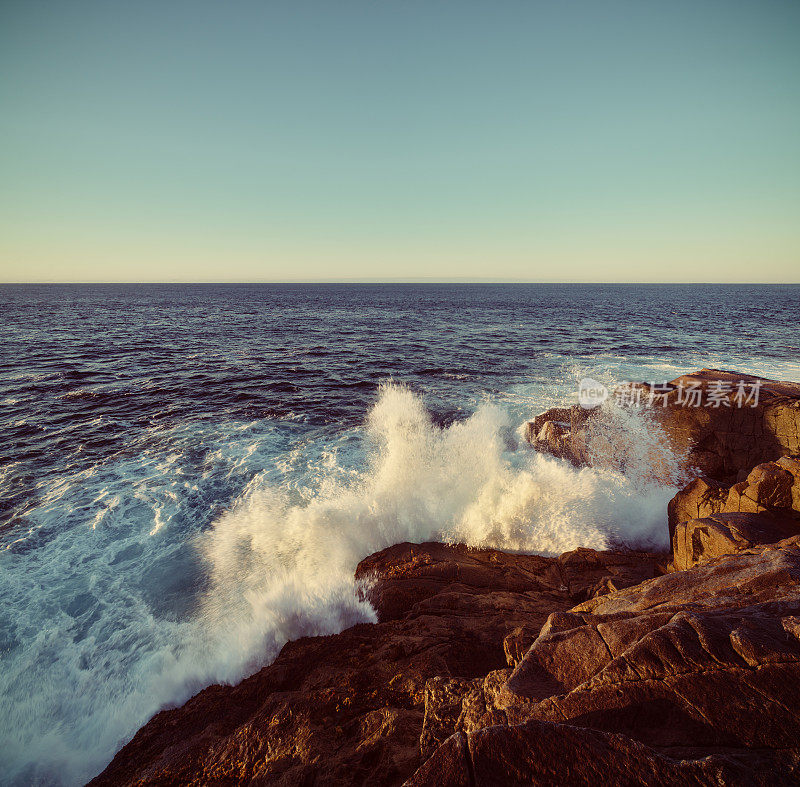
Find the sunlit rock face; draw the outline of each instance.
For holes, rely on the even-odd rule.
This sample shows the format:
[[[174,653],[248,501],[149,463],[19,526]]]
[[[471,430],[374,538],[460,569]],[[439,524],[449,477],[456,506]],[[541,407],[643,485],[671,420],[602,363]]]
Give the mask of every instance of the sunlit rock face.
[[[740,554],[727,556],[691,570],[660,576],[628,589],[591,598],[568,612],[554,612],[513,672],[495,673],[464,688],[460,713],[454,713],[452,693],[441,701],[446,711],[438,717],[458,718],[453,736],[447,739],[406,784],[586,784],[590,783],[731,784],[790,784],[796,782],[800,757],[796,709],[800,704],[800,539],[796,537],[778,545],[761,546]],[[469,711],[477,706],[486,708],[477,718]]]
[[[668,521],[675,568],[686,569],[697,563],[761,543],[772,543],[800,532],[800,456],[783,456],[775,462],[762,463],[753,469],[744,480],[728,487],[705,477],[697,478],[678,493],[668,504]]]

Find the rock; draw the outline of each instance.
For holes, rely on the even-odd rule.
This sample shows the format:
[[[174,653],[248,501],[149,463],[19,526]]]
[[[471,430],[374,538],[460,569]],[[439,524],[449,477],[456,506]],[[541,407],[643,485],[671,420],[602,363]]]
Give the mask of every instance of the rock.
[[[379,609],[383,622],[356,626],[334,636],[305,638],[286,645],[276,661],[235,687],[211,686],[179,708],[159,713],[126,745],[94,784],[218,783],[471,785],[530,784],[795,784],[800,772],[800,535],[769,546],[759,546],[705,562],[685,571],[652,576],[659,556],[636,553],[598,553],[582,549],[551,559],[439,545],[400,544],[365,560],[358,569]],[[620,589],[593,592],[601,579]]]
[[[162,711],[146,724],[92,783],[97,785],[242,783],[323,784],[398,784],[411,775],[427,755],[459,728],[469,730],[506,719],[496,707],[496,697],[509,673],[503,641],[516,631],[538,632],[551,611],[567,609],[602,577],[613,577],[616,584],[625,587],[652,575],[660,556],[643,553],[613,554],[580,550],[555,559],[454,546],[399,544],[362,561],[356,572],[379,613],[380,623],[357,625],[335,636],[305,638],[286,644],[275,662],[235,686],[211,686],[179,708]]]
[[[436,677],[427,681],[425,688],[425,708],[422,731],[420,738],[420,753],[422,760],[426,759],[457,729],[461,727],[465,704],[473,703],[481,698],[480,681],[470,681],[456,678]],[[485,705],[482,706],[481,713],[485,712]]]
[[[436,543],[418,544],[402,543],[388,548],[365,559],[356,569],[356,579],[363,582],[374,580],[366,593],[381,622],[398,619],[426,600],[436,596],[454,586],[463,588],[462,592],[473,595],[502,592],[521,593],[533,590],[551,591],[557,583],[544,577],[555,563],[553,559],[532,555],[512,555],[493,550],[472,550],[462,545],[448,546]]]
[[[576,431],[588,420],[596,416],[598,411],[591,409],[585,409],[578,406],[563,408],[553,408],[535,418],[526,424],[525,435],[529,442],[533,442],[541,433],[542,428],[551,423],[558,427],[559,433]]]
[[[475,783],[472,768],[472,761],[468,749],[468,738],[463,732],[458,732],[449,737],[446,741],[424,765],[409,779],[404,783],[405,787],[427,787],[431,785],[440,785],[444,787],[474,787]]]
[[[729,487],[704,477],[697,478],[680,491],[668,504],[668,522],[675,566],[684,569],[698,561],[702,556],[719,556],[727,543],[732,551],[758,543],[770,543],[800,532],[800,456],[785,456],[774,462],[763,463],[752,469],[744,480]]]
[[[800,536],[781,543],[722,558],[684,572],[657,577],[631,589],[592,599],[565,613],[555,613],[507,681],[496,702],[512,726],[536,720],[614,734],[650,747],[653,751],[639,750],[627,766],[640,782],[662,755],[681,760],[681,769],[713,752],[754,770],[746,775],[729,770],[722,783],[757,780],[758,763],[765,756],[770,763],[770,778],[786,784],[797,778],[800,726],[800,645],[797,620],[800,609]],[[515,769],[522,762],[527,779],[537,779],[536,767],[516,753],[513,758],[512,783],[517,777]],[[509,740],[515,753],[518,734],[496,730],[501,750]],[[473,772],[481,770],[470,745]],[[612,778],[618,766],[611,763],[604,766]],[[555,781],[573,778],[562,769]]]
[[[672,536],[673,561],[675,569],[684,570],[718,557],[762,544],[774,543],[797,533],[799,529],[797,523],[791,520],[778,519],[758,514],[736,512],[717,514],[684,522],[677,526]]]
[[[668,384],[671,390],[648,411],[662,427],[679,453],[685,453],[687,466],[713,478],[730,483],[740,480],[756,465],[800,451],[800,384],[775,381],[739,373],[709,369],[677,377]],[[692,390],[699,391],[702,406],[685,406]],[[757,389],[759,396],[747,399],[745,395]],[[653,393],[652,386],[644,386],[648,393]]]
[[[511,667],[516,666],[525,654],[538,635],[541,627],[539,626],[525,626],[518,627],[504,638],[503,647],[507,664]]]
[[[765,786],[794,784],[797,772],[797,756],[792,754],[752,753],[742,760],[726,752],[694,757],[677,757],[642,744],[626,736],[550,722],[530,721],[516,726],[490,726],[469,734],[459,733],[449,738],[425,764],[405,783],[406,787],[427,787],[431,785],[477,787],[528,787],[532,785],[583,785],[606,784],[637,786],[643,784],[674,785],[719,785],[748,784]]]
[[[800,480],[800,456],[796,455],[789,455],[777,460],[776,464],[783,469],[787,470],[792,475],[795,480],[792,485],[791,494],[791,508],[795,511],[800,511],[800,483],[797,482]]]
[[[795,477],[776,462],[769,462],[758,465],[750,472],[744,481],[732,487],[735,496],[726,501],[726,506],[732,506],[734,501],[738,502],[740,511],[745,511],[744,502],[749,501],[749,506],[754,509],[753,513],[764,511],[782,511],[790,514],[792,507],[792,488],[794,483],[800,484],[800,474]],[[800,511],[794,512],[800,519]]]
[[[756,465],[800,452],[800,383],[780,382],[738,373],[711,369],[704,369],[677,378],[663,385],[655,386],[644,383],[629,385],[615,392],[616,400],[626,406],[639,404],[646,419],[662,430],[687,473],[704,475],[727,484],[738,482]],[[615,466],[620,464],[619,452],[625,454],[624,435],[607,440],[609,414],[605,407],[587,410],[577,405],[570,408],[555,408],[537,417],[526,426],[526,437],[537,449],[567,459],[577,465],[592,464]],[[621,439],[623,446],[614,444]]]
[[[750,604],[780,599],[788,592],[792,592],[800,576],[800,537],[795,536],[784,541],[768,545],[763,545],[695,567],[691,571],[670,573],[609,595],[592,598],[574,607],[571,614],[609,615],[619,613],[658,611],[688,607],[697,610],[719,609],[721,605],[733,608],[745,607]]]
[[[576,602],[634,585],[653,576],[656,571],[659,560],[658,556],[634,552],[600,552],[585,548],[579,548],[558,556],[555,568],[562,587],[565,587],[571,599]]]
[[[725,485],[708,478],[701,476],[692,481],[686,486],[669,502],[667,510],[670,539],[674,536],[675,527],[679,524],[694,519],[705,517],[720,511],[728,497],[729,489]]]
[[[473,725],[448,738],[406,784],[412,786],[432,784],[509,785],[538,784],[795,784],[800,776],[800,639],[800,536],[773,546],[760,547],[683,572],[657,577],[628,589],[593,598],[567,612],[553,613],[527,654],[497,692],[483,692],[487,711],[495,704],[494,720],[505,715],[505,722]]]
[[[550,453],[556,456],[565,458],[569,458],[569,454],[567,442],[567,438],[570,433],[568,427],[556,421],[548,421],[542,427],[535,437],[536,444],[546,446]]]

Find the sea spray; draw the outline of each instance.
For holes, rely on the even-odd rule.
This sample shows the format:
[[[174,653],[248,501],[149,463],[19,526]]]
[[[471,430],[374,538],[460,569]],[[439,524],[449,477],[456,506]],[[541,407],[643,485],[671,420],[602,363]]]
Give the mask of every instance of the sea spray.
[[[526,446],[508,447],[511,426],[503,410],[487,404],[469,418],[441,430],[433,424],[420,399],[401,385],[386,385],[367,421],[365,440],[369,451],[365,470],[355,480],[325,480],[311,500],[300,500],[289,491],[262,485],[249,491],[234,509],[220,518],[213,530],[198,541],[209,568],[212,586],[204,604],[203,625],[219,635],[220,677],[231,682],[272,656],[285,641],[302,635],[331,633],[359,621],[375,619],[357,593],[352,575],[360,559],[392,544],[433,540],[551,555],[581,546],[603,549],[618,545],[666,548],[665,504],[675,491],[635,465],[636,453],[629,460],[630,477],[613,468],[575,468],[566,462],[538,454]],[[625,416],[625,440],[632,439],[634,416]],[[642,461],[652,461],[655,444],[641,453]]]
[[[98,505],[87,507],[85,528],[61,533],[29,553],[3,557],[26,561],[25,586],[7,589],[6,599],[38,597],[32,584],[65,574],[64,560],[74,565],[67,593],[63,582],[35,608],[20,606],[20,620],[40,621],[41,629],[25,634],[24,649],[16,648],[0,679],[11,710],[1,721],[7,779],[18,783],[79,784],[99,771],[119,747],[159,708],[180,703],[210,682],[236,682],[273,659],[287,639],[336,632],[356,622],[375,620],[373,611],[359,596],[352,575],[359,560],[397,542],[435,540],[553,555],[578,546],[666,546],[665,503],[673,492],[629,460],[624,467],[574,468],[566,462],[541,455],[519,442],[506,411],[489,403],[479,406],[472,416],[442,429],[436,426],[420,398],[401,385],[385,385],[360,434],[360,458],[343,470],[327,445],[308,484],[285,483],[259,473],[233,505],[200,534],[171,542],[179,517],[162,514],[168,497],[158,497],[158,516],[146,517],[147,503],[181,461],[162,466],[142,488],[122,497],[92,529]],[[193,480],[180,473],[181,485],[167,491],[197,495]],[[638,430],[635,414],[629,416],[626,440]],[[119,483],[103,474],[96,483]],[[129,528],[144,516],[136,532]]]

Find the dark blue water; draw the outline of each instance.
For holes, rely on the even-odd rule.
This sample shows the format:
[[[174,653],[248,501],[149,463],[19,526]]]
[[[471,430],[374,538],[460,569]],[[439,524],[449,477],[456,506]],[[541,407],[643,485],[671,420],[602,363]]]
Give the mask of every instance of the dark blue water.
[[[649,506],[660,507],[663,495],[631,488],[628,479],[580,476],[536,457],[518,442],[516,427],[528,416],[569,399],[579,379],[664,381],[690,369],[708,366],[800,380],[800,287],[743,285],[69,285],[0,287],[4,342],[0,350],[0,545],[0,689],[8,711],[0,723],[1,780],[78,782],[96,773],[139,725],[164,702],[179,701],[212,680],[235,680],[271,658],[287,637],[336,629],[370,615],[347,596],[353,561],[395,540],[438,536],[544,552],[579,543],[602,546],[605,528],[643,538],[631,522]],[[620,511],[631,501],[630,524]],[[336,566],[326,574],[318,561]]]

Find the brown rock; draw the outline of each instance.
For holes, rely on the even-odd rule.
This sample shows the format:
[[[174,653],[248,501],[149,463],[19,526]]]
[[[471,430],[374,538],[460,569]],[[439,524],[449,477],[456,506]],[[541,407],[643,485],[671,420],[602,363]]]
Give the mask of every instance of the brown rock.
[[[560,432],[569,432],[576,431],[588,420],[596,416],[597,411],[575,406],[564,408],[553,408],[535,418],[526,425],[526,439],[532,443],[540,434],[542,429],[546,424],[551,423],[558,427]]]
[[[720,511],[728,498],[729,489],[722,484],[706,477],[700,476],[692,481],[677,494],[668,504],[668,523],[670,539],[672,539],[676,525],[694,519],[705,517]]]
[[[637,787],[642,784],[675,785],[703,785],[748,784],[769,786],[796,784],[797,757],[794,753],[755,752],[744,755],[724,751],[707,756],[700,753],[676,757],[640,743],[626,736],[561,724],[536,721],[514,726],[491,726],[469,734],[459,733],[451,737],[406,783],[406,787],[469,785],[473,787],[518,787],[534,785],[583,785],[610,784]]]
[[[797,779],[800,723],[800,536],[775,545],[760,547],[590,598],[568,611],[570,587],[581,596],[602,574],[622,583],[653,570],[654,556],[573,551],[553,560],[438,545],[399,545],[362,563],[361,576],[378,576],[374,598],[386,602],[394,618],[375,625],[360,625],[334,636],[308,638],[286,645],[276,662],[235,687],[209,687],[181,708],[160,713],[139,732],[95,783],[100,784],[163,783],[398,784],[564,784],[593,782],[690,784],[791,783]],[[511,642],[520,643],[535,631],[547,608],[555,609],[513,671],[503,667]],[[398,586],[412,607],[400,610]],[[409,585],[416,575],[421,580],[419,593]]]
[[[557,566],[561,583],[575,602],[601,595],[634,585],[654,575],[655,563],[649,559],[641,559],[654,557],[648,553],[626,552],[600,552],[585,548],[579,548],[562,554],[557,560]]]
[[[430,785],[441,785],[441,787],[474,787],[474,778],[472,770],[472,761],[468,749],[468,738],[462,731],[452,735],[418,771],[408,780],[404,783],[405,787],[426,787]]]
[[[681,523],[676,528],[673,534],[672,541],[674,567],[678,570],[684,570],[718,557],[752,547],[759,544],[770,544],[788,537],[798,532],[797,523],[791,520],[778,519],[760,514],[744,513],[737,513],[718,514]]]
[[[425,686],[425,700],[423,726],[420,738],[420,752],[423,760],[432,754],[460,725],[465,700],[474,702],[481,694],[480,681],[470,681],[456,678],[436,677],[428,680]],[[486,712],[484,706],[481,712]]]
[[[552,591],[554,582],[545,579],[545,575],[554,563],[553,559],[532,555],[512,555],[493,550],[472,550],[462,545],[450,546],[436,543],[418,544],[403,543],[388,548],[365,559],[356,569],[356,579],[363,581],[377,579],[366,592],[381,621],[397,619],[405,615],[418,604],[436,596],[452,586],[462,586],[464,593],[472,595],[503,592]]]
[[[335,636],[307,638],[286,645],[276,662],[235,687],[210,686],[181,708],[157,714],[117,756],[95,784],[238,783],[323,784],[507,784],[663,783],[668,784],[791,784],[800,776],[800,549],[798,536],[588,598],[568,611],[571,594],[585,595],[603,575],[623,584],[652,571],[656,556],[575,551],[552,560],[438,545],[399,545],[364,561],[358,572],[376,579],[372,594],[382,608],[383,623],[355,626]],[[549,609],[551,613],[526,653],[519,655]],[[513,671],[503,666],[512,647],[517,663]]]
[[[519,626],[504,638],[503,642],[503,646],[507,664],[511,667],[516,666],[525,654],[538,635],[542,626]]]
[[[775,381],[734,372],[708,369],[682,376],[670,382],[671,392],[667,395],[663,406],[650,407],[651,414],[662,427],[679,453],[685,453],[687,466],[713,478],[730,483],[738,481],[754,466],[800,450],[800,384]],[[685,406],[687,391],[693,386],[700,390],[703,407]],[[745,393],[749,393],[755,385],[758,389],[758,402],[746,400],[739,391],[739,383],[745,383]],[[720,395],[720,390],[726,390],[728,394]],[[720,402],[719,406],[712,406],[715,401]]]
[[[632,401],[632,392],[638,394],[646,418],[661,428],[677,455],[683,457],[684,470],[731,484],[740,480],[756,465],[800,452],[800,383],[780,382],[722,370],[705,369],[671,380],[663,390],[644,383],[629,386],[621,401]],[[586,410],[576,405],[570,408],[555,408],[538,416],[526,428],[526,437],[537,449],[568,459],[576,465],[593,464],[620,466],[628,450],[624,434],[609,435],[608,414],[601,409]],[[701,406],[690,406],[693,401],[688,392],[693,389],[699,393]],[[746,398],[755,385],[758,389],[758,400]],[[549,421],[555,424],[554,429],[544,429]],[[739,383],[744,383],[743,393],[739,391]]]
[[[800,537],[795,536],[785,541],[757,547],[694,567],[688,572],[673,572],[609,595],[592,598],[573,608],[571,614],[591,613],[595,615],[608,615],[618,613],[660,612],[689,606],[693,609],[718,609],[722,603],[731,608],[781,599],[786,592],[795,586],[800,576]]]
[[[576,405],[569,408],[553,408],[535,418],[526,425],[525,434],[528,441],[538,450],[569,461],[578,466],[589,464],[591,460],[587,436],[589,423],[600,415],[602,411],[585,409]]]
[[[675,568],[683,569],[702,559],[706,559],[760,543],[770,543],[800,532],[800,508],[794,508],[800,500],[800,461],[797,456],[786,456],[775,462],[763,463],[752,469],[744,480],[728,488],[709,479],[701,477],[694,480],[676,495],[668,504],[668,518]]]
[[[574,603],[570,593],[595,584],[599,575],[615,576],[618,583],[630,585],[643,576],[652,576],[658,555],[571,552],[562,563],[555,559],[429,544],[399,544],[364,560],[357,571],[378,611],[381,623],[358,625],[334,636],[305,638],[286,644],[276,661],[234,687],[211,686],[180,708],[156,714],[117,755],[95,784],[162,784],[166,783],[399,784],[421,764],[422,758],[458,729],[471,730],[488,724],[505,723],[505,713],[496,707],[496,698],[508,675],[504,639],[515,631],[537,631],[553,610],[564,610]]]
[[[789,511],[792,507],[792,487],[795,481],[800,482],[800,476],[796,479],[792,474],[773,461],[759,465],[750,472],[743,484],[742,495],[748,497],[755,502],[758,508],[762,510],[780,510]]]
[[[777,546],[761,547],[680,573],[658,577],[633,588],[587,601],[567,613],[554,614],[510,677],[497,701],[512,724],[534,719],[617,734],[651,747],[656,751],[642,752],[628,766],[638,779],[658,762],[658,754],[679,755],[683,765],[713,751],[753,767],[765,755],[774,770],[769,777],[789,783],[797,769],[800,732],[800,652],[797,621],[800,608],[800,538],[794,537]],[[536,766],[515,754],[508,768],[514,779],[523,770],[536,783]],[[722,783],[755,780],[755,774],[728,772]],[[516,733],[497,731],[500,740],[515,741]],[[613,777],[617,765],[603,764]],[[478,773],[476,760],[470,766]]]
[[[788,471],[795,479],[792,486],[792,491],[791,508],[796,511],[800,511],[800,483],[797,482],[800,480],[800,456],[796,455],[790,455],[780,458],[775,462],[778,466]]]
[[[467,783],[474,785],[571,784],[795,784],[800,776],[800,624],[800,538],[794,537],[778,545],[761,547],[682,572],[658,577],[628,589],[591,599],[567,612],[554,613],[506,683],[491,695],[484,690],[484,701],[495,706],[505,713],[506,723],[471,727],[448,739],[406,784]]]

